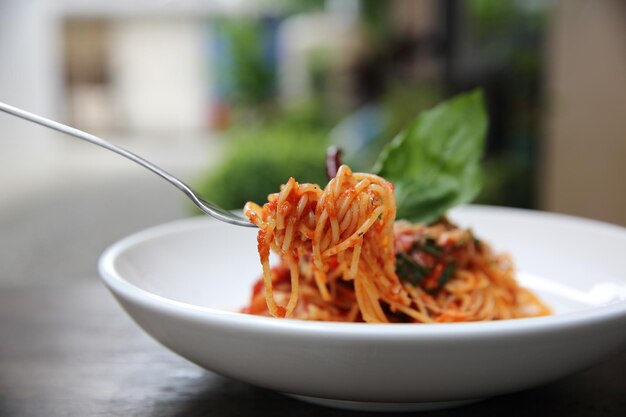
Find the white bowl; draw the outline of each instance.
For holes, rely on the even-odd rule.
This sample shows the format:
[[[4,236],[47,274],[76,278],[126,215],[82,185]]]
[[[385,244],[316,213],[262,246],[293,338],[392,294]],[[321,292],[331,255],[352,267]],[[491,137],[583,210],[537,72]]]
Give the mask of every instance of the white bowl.
[[[425,325],[415,324],[322,323],[249,316],[236,311],[247,303],[253,281],[262,273],[256,250],[256,230],[235,227],[202,217],[178,221],[137,233],[113,245],[102,256],[99,267],[104,281],[130,316],[149,334],[176,353],[205,368],[236,379],[326,405],[365,410],[407,410],[441,408],[536,386],[582,370],[626,346],[626,229],[594,221],[539,212],[491,207],[469,206],[453,210],[451,218],[464,226],[469,226],[496,249],[511,252],[520,270],[519,280],[539,294],[557,312],[553,316],[492,322]]]

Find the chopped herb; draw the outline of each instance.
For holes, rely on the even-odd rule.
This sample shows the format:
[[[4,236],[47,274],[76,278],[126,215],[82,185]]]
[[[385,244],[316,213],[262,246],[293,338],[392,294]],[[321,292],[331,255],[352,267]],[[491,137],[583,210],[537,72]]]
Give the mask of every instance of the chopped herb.
[[[435,243],[435,240],[431,238],[427,238],[425,242],[418,246],[418,249],[422,250],[422,251],[437,257],[441,256],[444,252],[443,248],[439,246]]]
[[[382,213],[380,213],[378,217],[378,220],[382,220]]]
[[[401,252],[396,255],[396,271],[400,279],[410,283],[415,286],[419,285],[422,280],[431,272],[431,268],[426,268],[420,265],[407,256],[406,254]]]
[[[456,264],[452,263],[451,262],[445,269],[440,276],[438,280],[438,282],[439,288],[443,288],[447,282],[452,276],[454,273],[456,269]]]
[[[358,235],[360,237],[362,237],[364,234],[364,232],[359,232]]]

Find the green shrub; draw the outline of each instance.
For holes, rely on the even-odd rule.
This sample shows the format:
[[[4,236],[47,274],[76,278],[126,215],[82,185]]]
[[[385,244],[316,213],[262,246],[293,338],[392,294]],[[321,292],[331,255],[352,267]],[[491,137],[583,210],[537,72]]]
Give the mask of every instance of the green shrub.
[[[237,128],[227,133],[225,140],[229,141],[225,156],[221,163],[198,187],[198,191],[208,199],[227,209],[241,209],[248,200],[261,204],[267,201],[267,195],[278,191],[280,184],[284,183],[292,176],[299,182],[307,182],[324,184],[327,180],[325,176],[325,152],[327,145],[327,132],[321,129],[311,129],[297,123],[275,123],[262,127],[247,129]]]

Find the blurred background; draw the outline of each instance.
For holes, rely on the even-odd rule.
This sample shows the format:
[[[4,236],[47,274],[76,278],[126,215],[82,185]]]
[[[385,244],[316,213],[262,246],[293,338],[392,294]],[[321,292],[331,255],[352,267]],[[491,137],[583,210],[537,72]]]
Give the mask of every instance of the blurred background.
[[[484,166],[488,179],[477,202],[567,213],[626,225],[626,3],[619,0],[443,0],[282,0],[164,0],[160,1],[92,0],[0,0],[0,100],[69,124],[125,146],[193,184],[209,198],[229,208],[240,208],[246,200],[262,201],[291,175],[302,181],[324,182],[324,152],[331,143],[344,149],[346,161],[356,170],[369,170],[381,147],[418,113],[451,96],[479,86],[485,90],[491,122]],[[97,257],[107,245],[136,230],[196,213],[174,187],[128,161],[90,145],[0,113],[0,285],[94,277]]]

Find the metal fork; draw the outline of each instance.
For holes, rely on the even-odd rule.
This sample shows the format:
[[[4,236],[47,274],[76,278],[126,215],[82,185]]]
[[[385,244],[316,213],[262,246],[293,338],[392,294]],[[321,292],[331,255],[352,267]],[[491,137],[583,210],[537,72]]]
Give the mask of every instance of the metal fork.
[[[0,111],[13,115],[26,120],[86,141],[116,153],[146,168],[172,184],[185,194],[202,212],[219,220],[230,224],[247,227],[256,227],[253,223],[230,212],[205,199],[185,183],[149,161],[132,152],[98,137],[74,128],[12,106],[0,102]]]

